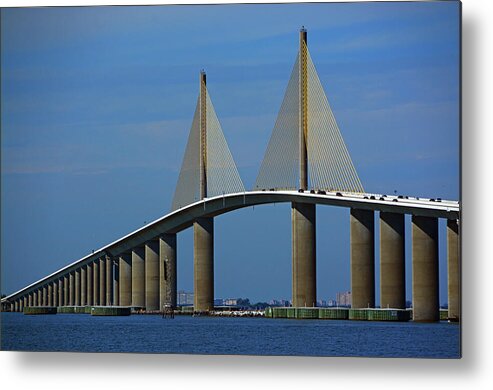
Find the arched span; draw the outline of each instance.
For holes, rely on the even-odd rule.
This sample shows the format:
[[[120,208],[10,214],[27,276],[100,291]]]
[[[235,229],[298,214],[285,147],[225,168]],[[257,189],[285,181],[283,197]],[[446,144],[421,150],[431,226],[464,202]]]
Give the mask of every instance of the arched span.
[[[6,297],[2,301],[10,300],[34,290],[40,285],[48,283],[57,279],[61,276],[106,255],[116,257],[161,236],[166,233],[177,233],[191,226],[196,219],[202,217],[213,217],[242,208],[265,204],[289,202],[287,203],[306,203],[389,212],[458,220],[459,218],[459,202],[455,201],[408,198],[399,198],[395,196],[372,196],[372,194],[324,193],[316,193],[292,191],[249,191],[247,192],[228,194],[204,199],[174,211],[68,265],[44,278]]]

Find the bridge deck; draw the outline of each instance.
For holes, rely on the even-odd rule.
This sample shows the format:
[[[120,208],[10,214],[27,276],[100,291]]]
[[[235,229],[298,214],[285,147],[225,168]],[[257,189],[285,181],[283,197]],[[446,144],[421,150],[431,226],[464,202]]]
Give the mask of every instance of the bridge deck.
[[[320,193],[301,192],[289,190],[278,190],[276,191],[253,191],[223,195],[205,199],[176,210],[105,246],[57,271],[2,299],[4,301],[29,292],[38,286],[52,281],[67,273],[106,255],[113,256],[118,256],[135,248],[166,233],[177,233],[193,225],[194,220],[200,217],[214,217],[238,209],[263,204],[293,202],[317,204],[415,215],[451,219],[459,219],[460,207],[458,201],[442,200],[438,201],[422,198],[399,198],[395,196],[386,196],[370,194],[356,194],[327,192],[326,194]],[[371,199],[372,195],[376,199]]]

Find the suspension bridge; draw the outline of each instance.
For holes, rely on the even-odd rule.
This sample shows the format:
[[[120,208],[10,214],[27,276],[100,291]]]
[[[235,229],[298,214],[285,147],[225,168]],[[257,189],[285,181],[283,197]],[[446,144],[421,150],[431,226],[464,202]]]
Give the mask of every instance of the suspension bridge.
[[[460,296],[459,201],[402,196],[366,194],[319,79],[307,45],[307,31],[302,27],[299,37],[299,49],[280,109],[253,190],[246,190],[232,156],[208,91],[205,71],[201,71],[199,77],[199,94],[170,212],[166,215],[2,299],[2,310],[23,311],[25,307],[102,306],[124,306],[151,311],[177,306],[177,233],[193,226],[194,237],[194,311],[204,313],[214,310],[214,217],[242,208],[262,204],[285,202],[291,203],[292,233],[292,306],[297,307],[315,307],[317,302],[316,273],[316,204],[350,208],[350,259],[352,308],[375,308],[375,211],[379,211],[380,225],[380,307],[405,310],[405,214],[411,215],[413,321],[436,321],[440,320],[438,282],[438,218],[447,220],[448,318],[454,320],[460,319]]]

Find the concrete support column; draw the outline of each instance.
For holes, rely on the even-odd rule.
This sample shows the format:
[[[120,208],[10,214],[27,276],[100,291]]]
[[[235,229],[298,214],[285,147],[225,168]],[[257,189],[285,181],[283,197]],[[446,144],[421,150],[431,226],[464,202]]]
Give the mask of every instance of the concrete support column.
[[[28,306],[31,307],[33,306],[33,293],[31,293],[33,292],[29,293],[28,300]]]
[[[413,321],[439,321],[439,289],[438,266],[438,222],[437,218],[430,217],[412,216],[412,275],[413,315]]]
[[[48,301],[47,286],[43,286],[43,295],[42,306],[46,306],[48,305]]]
[[[194,223],[194,311],[200,312],[213,310],[214,306],[214,276],[213,269],[214,247],[214,222],[213,218],[199,218]]]
[[[380,308],[390,308],[405,309],[405,247],[404,214],[400,214],[384,212],[380,212]]]
[[[53,297],[52,306],[57,307],[58,305],[58,281],[54,281],[53,283],[52,281],[52,289]]]
[[[119,286],[119,258],[117,258],[113,265],[114,269],[113,276],[113,305],[118,306],[120,305],[119,292],[120,287]]]
[[[460,318],[461,303],[460,290],[460,278],[461,266],[460,262],[459,229],[459,225],[458,220],[447,220],[447,253],[448,275],[448,316],[450,320],[458,321]]]
[[[99,275],[99,260],[97,260],[92,263],[93,283],[93,305],[95,306],[100,305],[99,296],[99,282],[100,284]]]
[[[292,303],[294,307],[316,307],[316,207],[314,204],[296,203],[292,203]]]
[[[87,264],[87,298],[86,305],[88,306],[92,306],[94,301],[93,300],[93,293],[94,289],[93,284],[93,267],[92,263],[88,263],[90,264]]]
[[[147,311],[160,310],[159,301],[159,289],[160,285],[159,280],[159,241],[155,240],[146,243],[145,248],[145,305]]]
[[[132,306],[132,256],[130,253],[126,253],[119,256],[119,290],[120,306]]]
[[[105,301],[107,306],[111,306],[113,303],[113,260],[110,256],[106,256],[105,262],[106,270],[106,294]]]
[[[69,279],[68,275],[65,275],[63,278],[64,290],[64,297],[63,306],[68,306],[69,304]]]
[[[144,308],[145,306],[145,254],[144,247],[137,247],[132,252],[132,306]]]
[[[159,260],[160,286],[160,296],[159,305],[161,311],[165,305],[170,305],[173,307],[177,307],[177,270],[176,265],[177,247],[176,234],[166,234],[160,237],[159,243],[160,247],[159,252],[160,259]]]
[[[81,276],[80,269],[78,269],[74,272],[75,278],[75,294],[74,305],[79,306],[80,306],[80,300],[81,280]]]
[[[75,304],[75,275],[73,271],[69,273],[69,305],[72,306]]]
[[[87,267],[85,265],[81,267],[80,272],[81,284],[80,301],[80,305],[82,306],[86,306],[87,298],[87,280],[86,271]]]
[[[50,282],[47,287],[47,306],[53,306],[53,290],[52,285]]]
[[[27,296],[24,296],[22,300],[22,305],[23,309],[25,307],[27,307]]]
[[[17,299],[14,303],[14,310],[15,312],[19,312],[19,303]]]
[[[32,293],[33,297],[33,306],[38,306],[38,291],[35,291]]]
[[[58,306],[63,306],[63,278],[59,278],[57,282],[58,284]]]
[[[350,255],[352,308],[373,308],[375,304],[374,249],[374,212],[370,210],[351,209],[350,214]]]
[[[106,305],[106,261],[105,257],[99,259],[99,304],[103,306]]]

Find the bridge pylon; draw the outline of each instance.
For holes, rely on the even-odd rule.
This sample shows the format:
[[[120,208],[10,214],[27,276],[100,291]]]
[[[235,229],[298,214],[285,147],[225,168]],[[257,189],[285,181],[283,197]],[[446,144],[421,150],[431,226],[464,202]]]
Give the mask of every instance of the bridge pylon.
[[[292,306],[297,307],[316,307],[316,205],[305,203],[292,203]],[[308,55],[307,50],[307,32],[303,27],[300,31],[299,68],[299,189],[308,190],[308,158],[307,148],[308,126],[308,89],[307,66]]]
[[[199,94],[195,112],[171,209],[175,210],[206,198],[229,193],[244,192],[245,188],[239,174],[226,141],[208,91],[206,73],[202,70],[199,76]],[[214,293],[213,257],[214,221],[212,217],[203,217],[193,223],[194,230],[194,311],[205,312],[213,309]],[[171,294],[176,297],[176,293]]]
[[[254,189],[284,189],[304,191],[311,190],[340,191],[361,194],[364,190],[341,134],[310,55],[307,43],[307,30],[303,27],[299,33],[299,50],[284,97],[255,185]],[[309,203],[292,203],[292,294],[293,306],[316,306],[316,205]]]
[[[193,225],[194,235],[194,311],[199,312],[206,312],[214,309],[214,274],[213,270],[214,266],[213,248],[214,238],[214,221],[212,217],[205,217],[195,221]],[[200,167],[200,199],[207,198],[207,160],[208,156],[207,151],[207,99],[206,76],[205,72],[201,70],[199,79],[200,87],[199,103],[200,121],[199,165]]]

